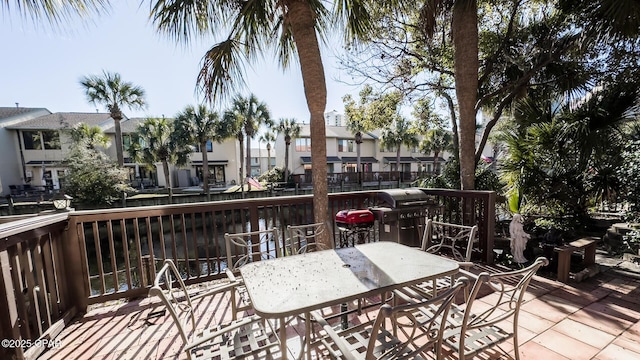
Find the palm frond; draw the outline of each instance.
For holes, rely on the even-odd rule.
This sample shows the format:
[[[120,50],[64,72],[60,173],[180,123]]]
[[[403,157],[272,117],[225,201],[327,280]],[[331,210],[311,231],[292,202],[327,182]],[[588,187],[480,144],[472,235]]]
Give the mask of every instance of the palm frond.
[[[209,102],[215,102],[218,98],[225,99],[240,86],[244,86],[245,82],[243,78],[244,66],[244,62],[247,60],[242,45],[235,39],[230,38],[217,44],[208,51],[203,58],[202,62],[202,66],[197,79],[199,90]]]

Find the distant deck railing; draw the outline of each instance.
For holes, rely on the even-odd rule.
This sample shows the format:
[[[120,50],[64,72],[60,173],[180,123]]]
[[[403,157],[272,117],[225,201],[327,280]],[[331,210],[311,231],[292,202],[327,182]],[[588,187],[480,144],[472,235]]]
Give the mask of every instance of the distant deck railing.
[[[226,254],[223,236],[225,232],[243,232],[257,229],[313,223],[313,195],[299,195],[158,206],[81,211],[38,217],[0,225],[0,326],[2,339],[24,340],[23,344],[48,344],[40,340],[54,338],[75,314],[86,311],[88,305],[118,299],[146,296],[159,265],[166,259],[174,259],[187,283],[192,284],[224,277]],[[492,262],[495,193],[480,191],[460,191],[436,189],[424,190],[441,205],[440,220],[466,224],[478,224],[480,228],[480,245],[484,262]],[[328,214],[332,220],[336,212],[345,209],[359,209],[375,206],[377,201],[377,191],[355,192],[330,194]],[[45,348],[32,346],[19,348],[0,348],[0,358],[35,358]],[[370,229],[370,241],[378,241],[377,225]],[[284,231],[280,231],[280,241],[284,241]],[[340,231],[334,227],[334,235]]]

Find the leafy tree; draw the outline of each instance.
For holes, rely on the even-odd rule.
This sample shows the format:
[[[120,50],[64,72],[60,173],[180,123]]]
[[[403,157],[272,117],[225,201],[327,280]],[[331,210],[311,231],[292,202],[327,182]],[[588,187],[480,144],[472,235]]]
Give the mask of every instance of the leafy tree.
[[[215,112],[210,111],[205,105],[194,106],[190,105],[176,116],[174,123],[174,128],[177,136],[188,143],[194,143],[198,144],[202,152],[203,166],[203,189],[208,200],[210,200],[209,177],[210,179],[207,147],[207,141],[214,141],[221,142],[232,135],[227,132],[227,128],[222,126],[219,115]]]
[[[145,93],[143,89],[129,82],[123,82],[120,74],[103,71],[102,76],[92,75],[81,78],[80,83],[84,89],[88,101],[93,104],[104,104],[110,113],[111,117],[114,121],[116,153],[119,166],[124,166],[123,144],[121,127],[120,123],[123,118],[122,107],[126,107],[130,109],[141,109],[145,107]]]
[[[222,28],[229,32],[223,40],[212,47],[205,55],[198,79],[199,86],[209,101],[229,93],[242,80],[244,60],[254,60],[268,48],[275,48],[280,63],[286,67],[291,63],[292,54],[297,56],[300,66],[308,108],[310,112],[311,140],[315,145],[312,149],[312,160],[314,191],[314,222],[326,222],[328,218],[328,203],[326,157],[326,132],[324,120],[327,93],[324,70],[318,40],[329,27],[330,15],[335,14],[334,19],[339,19],[347,39],[353,39],[366,34],[370,27],[368,14],[365,2],[348,0],[334,2],[335,8],[332,13],[325,7],[323,2],[307,0],[286,0],[274,2],[239,2],[230,1],[194,2],[151,1],[151,18],[160,30],[167,33],[178,41],[189,42],[193,37],[214,32]],[[321,242],[328,244],[330,239],[322,235]]]
[[[281,118],[277,126],[276,127],[276,131],[283,136],[285,143],[285,153],[284,158],[285,162],[284,171],[284,181],[288,183],[289,167],[289,150],[292,140],[299,137],[301,130],[301,126],[297,123],[295,119],[291,118]],[[312,142],[313,145],[313,139]]]
[[[268,162],[267,171],[269,172],[271,169],[271,153],[272,145],[270,144],[275,143],[276,138],[274,134],[270,131],[267,131],[261,135],[259,141],[262,142],[266,143],[266,147],[268,154]]]
[[[91,136],[81,135],[76,135],[68,153],[62,163],[67,170],[63,187],[64,192],[73,197],[74,201],[87,206],[104,207],[112,204],[120,198],[123,192],[130,192],[134,191],[129,185],[128,171],[120,167],[106,154],[96,149],[94,145],[102,141],[95,142],[91,139],[107,138],[97,128],[80,125],[72,130],[77,134],[89,129]]]
[[[147,118],[140,124],[132,135],[131,140],[131,145],[128,150],[129,154],[135,161],[146,165],[148,168],[153,169],[158,161],[162,164],[166,187],[168,192],[170,202],[173,202],[173,195],[171,177],[169,170],[169,164],[174,164],[180,166],[187,164],[189,154],[192,152],[191,143],[182,138],[179,133],[174,131],[173,123],[169,119],[163,118]]]

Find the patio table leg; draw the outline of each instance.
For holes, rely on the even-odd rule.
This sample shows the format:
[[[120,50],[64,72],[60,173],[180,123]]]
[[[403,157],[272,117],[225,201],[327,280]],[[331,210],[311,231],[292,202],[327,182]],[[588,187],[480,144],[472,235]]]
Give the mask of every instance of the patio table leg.
[[[279,319],[280,324],[280,338],[281,346],[282,360],[286,360],[288,355],[287,344],[287,335],[286,322],[284,317],[283,317]]]
[[[310,345],[311,341],[311,315],[308,311],[305,314],[305,338],[303,347],[303,351],[304,353],[306,349],[306,358],[307,360],[311,360],[311,349]]]

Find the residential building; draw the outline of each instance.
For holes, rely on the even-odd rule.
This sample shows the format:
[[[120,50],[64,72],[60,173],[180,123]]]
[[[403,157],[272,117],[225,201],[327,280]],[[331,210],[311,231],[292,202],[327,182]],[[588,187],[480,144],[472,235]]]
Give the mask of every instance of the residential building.
[[[0,156],[0,194],[5,195],[11,194],[11,188],[20,185],[30,182],[33,176],[28,177],[27,169],[22,165],[21,159],[23,155],[15,144],[19,141],[15,131],[7,128],[21,122],[30,120],[45,115],[51,114],[51,112],[43,108],[29,108],[19,107],[17,103],[15,107],[0,107],[0,152],[3,156]]]
[[[265,148],[252,148],[251,151],[252,158],[251,159],[251,169],[250,173],[252,177],[257,177],[262,174],[267,172],[271,168],[276,167],[276,151],[272,148],[270,152]]]
[[[343,115],[334,110],[331,111],[324,114],[326,126],[331,126],[335,127],[346,126],[345,119]]]
[[[13,133],[14,146],[18,153],[15,160],[24,173],[24,182],[37,186],[46,186],[49,190],[60,189],[64,181],[65,169],[62,164],[71,144],[71,138],[67,131],[81,122],[91,126],[97,126],[104,130],[114,124],[109,113],[84,113],[62,112],[59,113],[51,113],[15,123],[4,128]]]
[[[209,168],[209,182],[211,186],[224,186],[237,183],[239,178],[239,167],[240,161],[239,146],[235,138],[231,138],[221,143],[211,141],[207,142],[206,149],[201,149],[199,144],[194,144],[194,151],[190,156],[189,163],[182,167],[170,166],[173,187],[184,187],[201,185],[203,177],[203,160],[202,151],[207,151]],[[151,186],[166,186],[161,162],[152,167],[134,162],[129,155],[127,150],[131,143],[131,134],[135,132],[139,124],[143,122],[146,118],[132,118],[121,121],[121,128],[123,135],[123,142],[125,165],[129,170],[129,177],[133,186],[139,188]],[[115,142],[115,127],[110,127],[104,131]],[[112,158],[116,159],[115,147],[108,148],[108,153]]]

